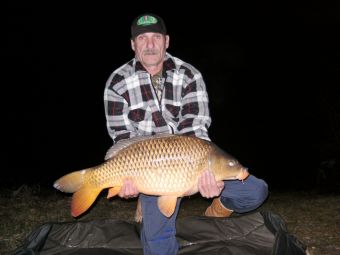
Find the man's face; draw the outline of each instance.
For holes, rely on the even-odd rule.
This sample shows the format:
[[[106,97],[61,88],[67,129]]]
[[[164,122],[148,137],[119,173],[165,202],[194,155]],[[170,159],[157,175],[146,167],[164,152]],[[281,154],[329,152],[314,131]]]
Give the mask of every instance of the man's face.
[[[138,35],[134,40],[131,40],[131,46],[135,53],[136,57],[142,64],[146,69],[162,65],[164,58],[166,50],[169,45],[169,36],[158,33],[149,32]]]

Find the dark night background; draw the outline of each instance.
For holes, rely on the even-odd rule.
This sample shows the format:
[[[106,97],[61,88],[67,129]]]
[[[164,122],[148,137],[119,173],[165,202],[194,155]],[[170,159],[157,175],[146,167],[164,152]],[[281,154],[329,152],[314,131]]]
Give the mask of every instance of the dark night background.
[[[9,1],[4,9],[5,27],[2,33],[1,57],[3,64],[1,79],[2,109],[2,150],[1,185],[18,186],[31,183],[40,183],[52,186],[53,181],[66,173],[103,163],[104,154],[111,144],[111,140],[107,133],[104,113],[103,94],[105,83],[111,72],[132,58],[133,52],[130,47],[130,23],[135,16],[148,10],[164,17],[170,36],[169,53],[190,63],[201,71],[205,79],[210,98],[210,108],[213,122],[209,131],[212,141],[236,157],[256,175],[266,180],[272,189],[320,189],[335,190],[339,188],[340,132],[340,120],[339,9],[335,2],[313,1],[304,4],[300,3],[231,3],[176,1],[144,1],[121,3],[115,1],[99,1],[87,3],[41,3],[25,1]]]

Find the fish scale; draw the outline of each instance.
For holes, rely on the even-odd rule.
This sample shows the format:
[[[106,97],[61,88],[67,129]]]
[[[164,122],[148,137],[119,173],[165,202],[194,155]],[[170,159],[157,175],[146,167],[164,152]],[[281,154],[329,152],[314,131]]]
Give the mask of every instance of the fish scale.
[[[141,137],[133,138],[119,142],[111,148],[109,158],[103,163],[97,166],[87,169],[70,173],[62,177],[55,182],[54,187],[62,191],[67,192],[74,193],[72,200],[72,215],[77,216],[86,211],[91,205],[103,189],[109,188],[108,198],[117,195],[125,180],[130,179],[135,185],[140,192],[145,194],[159,196],[159,208],[164,215],[168,217],[172,214],[178,197],[193,194],[198,191],[198,178],[203,171],[209,169],[214,173],[216,180],[238,179],[242,180],[248,176],[247,170],[233,157],[223,151],[213,143],[196,137],[180,135],[166,135],[165,134],[148,137]]]
[[[147,193],[158,192],[164,192],[170,189],[166,186],[166,182],[162,181],[165,178],[175,178],[173,184],[173,190],[178,190],[180,185],[185,185],[185,178],[181,179],[184,181],[178,181],[181,174],[181,172],[186,173],[188,172],[182,170],[191,167],[195,159],[187,160],[192,153],[192,149],[183,141],[180,142],[176,141],[172,144],[168,142],[164,142],[160,143],[154,141],[150,143],[142,142],[133,148],[131,148],[131,153],[119,155],[117,159],[107,163],[113,165],[108,168],[113,169],[119,169],[118,174],[108,186],[113,186],[122,184],[124,178],[117,178],[117,176],[123,176],[131,178],[139,186],[145,186],[149,187],[149,190],[143,190]],[[136,175],[139,171],[134,172],[133,169],[140,169],[143,171],[147,171],[143,178],[135,179]],[[177,159],[174,165],[174,158]],[[203,155],[198,154],[201,158]],[[177,151],[173,149],[177,147]],[[184,155],[186,151],[188,155]],[[178,156],[182,153],[182,157]],[[204,152],[207,153],[208,149]],[[152,159],[150,162],[149,158]]]

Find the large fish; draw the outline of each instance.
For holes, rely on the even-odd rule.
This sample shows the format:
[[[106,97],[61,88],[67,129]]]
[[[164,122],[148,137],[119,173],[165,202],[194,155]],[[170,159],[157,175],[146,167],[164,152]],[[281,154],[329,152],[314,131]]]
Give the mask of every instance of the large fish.
[[[247,170],[233,157],[224,152],[213,143],[196,137],[180,135],[161,134],[159,135],[144,137],[138,137],[120,141],[110,149],[105,162],[97,166],[83,170],[70,173],[60,178],[54,183],[54,187],[62,192],[74,193],[72,198],[71,209],[72,216],[76,217],[83,213],[93,204],[100,192],[104,189],[109,188],[108,198],[112,197],[118,194],[126,178],[132,180],[140,192],[149,195],[154,195],[159,196],[158,201],[158,206],[160,210],[165,216],[170,217],[175,210],[177,198],[194,194],[198,191],[198,178],[204,170],[211,170],[214,174],[217,181],[222,180],[243,180],[249,175]]]

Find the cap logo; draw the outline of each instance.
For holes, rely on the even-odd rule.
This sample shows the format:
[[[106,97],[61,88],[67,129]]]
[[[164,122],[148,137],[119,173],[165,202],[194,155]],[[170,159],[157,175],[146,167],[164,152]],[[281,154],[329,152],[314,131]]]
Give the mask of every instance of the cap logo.
[[[152,25],[157,23],[158,21],[155,17],[146,15],[147,16],[144,16],[138,19],[137,24],[139,26],[147,26]]]

